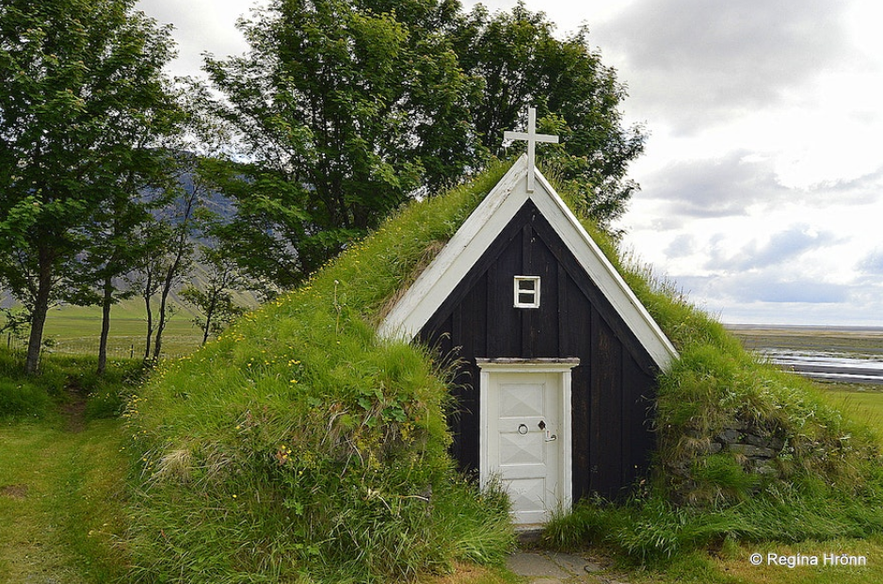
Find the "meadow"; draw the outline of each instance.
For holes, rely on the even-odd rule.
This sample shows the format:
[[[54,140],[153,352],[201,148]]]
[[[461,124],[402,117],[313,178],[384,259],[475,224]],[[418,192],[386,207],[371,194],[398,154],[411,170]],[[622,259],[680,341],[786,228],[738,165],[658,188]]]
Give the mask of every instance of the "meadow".
[[[44,340],[48,346],[47,351],[53,353],[85,355],[97,355],[101,323],[100,307],[63,306],[52,309],[48,314],[44,332]],[[146,338],[146,313],[140,301],[132,299],[113,307],[110,334],[108,340],[108,355],[121,359],[143,357]],[[201,331],[193,324],[194,314],[186,306],[175,304],[163,336],[163,353],[166,358],[176,358],[189,354],[201,344]],[[0,341],[4,347],[15,349],[26,347],[26,341],[6,333]]]
[[[124,401],[136,389],[142,374],[138,360],[115,360],[106,379],[98,379],[91,372],[95,358],[47,354],[42,378],[24,378],[17,373],[17,357],[0,348],[0,390],[3,399],[0,418],[0,584],[34,581],[79,584],[128,581],[131,560],[127,546],[129,519],[126,514],[133,469],[139,468],[130,451],[130,430],[119,415]],[[602,578],[635,583],[703,582],[727,584],[800,583],[863,583],[883,580],[883,536],[839,537],[824,540],[747,542],[728,536],[708,547],[641,562],[603,545],[572,550],[594,558],[605,567]],[[879,386],[820,384],[827,399],[883,436],[883,392]],[[520,582],[502,567],[479,567],[461,563],[453,575],[420,578],[421,584],[496,584]],[[72,314],[54,324],[60,343],[79,336],[89,324],[88,315]],[[816,558],[821,563],[828,554],[866,558],[866,566],[787,565],[788,558]],[[878,347],[876,338],[856,342],[866,348]],[[753,565],[751,554],[762,554],[762,565]],[[769,563],[770,554],[777,554],[783,563]]]

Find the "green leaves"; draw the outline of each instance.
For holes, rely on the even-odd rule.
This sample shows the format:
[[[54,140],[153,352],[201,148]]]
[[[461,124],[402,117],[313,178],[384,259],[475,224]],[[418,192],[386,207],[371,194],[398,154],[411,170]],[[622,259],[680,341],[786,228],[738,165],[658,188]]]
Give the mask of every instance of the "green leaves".
[[[356,3],[348,0],[277,1],[241,26],[252,47],[248,54],[222,61],[209,59],[205,65],[213,87],[224,95],[224,101],[207,98],[201,101],[206,115],[223,121],[228,132],[239,140],[241,157],[250,160],[248,165],[229,163],[233,169],[215,184],[238,201],[235,229],[224,230],[230,250],[256,275],[269,276],[273,265],[287,267],[271,275],[280,286],[290,287],[341,251],[348,240],[363,235],[423,185],[438,185],[462,173],[476,145],[460,123],[469,118],[466,96],[469,85],[445,39],[430,27],[426,17],[441,10],[435,1],[422,0],[406,6]],[[254,249],[262,241],[262,259],[243,252]]]
[[[37,3],[24,0],[8,0],[0,13],[0,141],[0,238],[11,246],[10,253],[0,255],[0,281],[34,314],[27,366],[33,373],[48,304],[70,293],[80,296],[89,277],[83,263],[84,251],[105,244],[95,225],[119,220],[120,199],[132,198],[137,189],[157,179],[159,158],[151,154],[181,119],[175,96],[168,93],[161,69],[171,55],[169,32],[133,10],[134,0],[87,2],[80,0],[48,0]]]
[[[490,16],[481,6],[465,16],[454,3],[434,1],[275,0],[240,25],[251,46],[247,54],[222,60],[209,58],[204,65],[212,86],[223,98],[215,99],[203,87],[198,101],[206,120],[216,121],[237,146],[226,171],[207,175],[219,190],[236,199],[238,212],[231,225],[220,233],[231,256],[256,277],[267,278],[282,288],[293,287],[343,249],[348,239],[364,235],[408,198],[435,192],[484,167],[491,154],[504,158],[512,154],[502,147],[503,130],[515,129],[529,104],[539,107],[542,129],[562,135],[563,145],[543,147],[543,162],[578,199],[577,211],[606,225],[621,213],[637,185],[625,178],[628,163],[641,153],[644,137],[639,128],[623,128],[619,109],[626,90],[589,47],[585,29],[562,41],[553,36],[554,26],[542,13],[531,13],[522,5]]]
[[[580,200],[577,211],[606,227],[622,213],[637,185],[625,177],[629,163],[642,153],[645,136],[640,126],[622,127],[621,101],[626,97],[625,87],[617,81],[615,71],[601,63],[600,54],[590,49],[587,27],[561,41],[553,35],[555,27],[541,12],[532,13],[520,2],[511,12],[500,12],[490,15],[481,4],[464,18],[454,33],[456,50],[463,70],[481,79],[484,89],[473,106],[475,130],[492,153],[500,157],[510,154],[502,145],[503,132],[517,127],[528,106],[537,106],[540,130],[561,136],[561,146],[542,145],[540,151],[544,167],[556,175],[564,188],[575,193]]]

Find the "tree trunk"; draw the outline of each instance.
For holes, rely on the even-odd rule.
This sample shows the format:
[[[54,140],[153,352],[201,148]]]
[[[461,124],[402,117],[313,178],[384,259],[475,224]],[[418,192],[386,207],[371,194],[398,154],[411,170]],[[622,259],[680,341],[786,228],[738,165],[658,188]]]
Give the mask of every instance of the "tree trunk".
[[[211,291],[209,306],[207,307],[206,314],[206,318],[202,343],[202,345],[206,345],[211,328],[212,317],[213,317],[217,303],[217,294],[213,291]]]
[[[165,292],[163,292],[160,303],[159,318],[156,329],[156,333],[154,341],[153,352],[153,357],[154,361],[159,361],[162,344],[162,337],[166,322],[166,301],[167,297]]]
[[[145,302],[147,326],[145,350],[144,355],[144,361],[146,362],[150,360],[151,345],[153,330],[153,318],[149,294],[145,294],[144,297]]]
[[[31,326],[25,368],[26,374],[36,374],[38,370],[44,327],[49,306],[49,301],[52,285],[52,264],[48,250],[42,247],[39,251],[39,272],[36,295],[32,315]]]
[[[178,269],[180,254],[176,260],[167,272],[161,293],[159,315],[159,319],[157,324],[153,350],[153,359],[158,362],[162,346],[162,337],[167,321],[167,301]]]
[[[107,355],[107,343],[109,334],[111,309],[113,298],[113,286],[111,277],[105,277],[104,285],[102,307],[102,323],[99,346],[97,372],[99,376],[103,375],[106,369]]]

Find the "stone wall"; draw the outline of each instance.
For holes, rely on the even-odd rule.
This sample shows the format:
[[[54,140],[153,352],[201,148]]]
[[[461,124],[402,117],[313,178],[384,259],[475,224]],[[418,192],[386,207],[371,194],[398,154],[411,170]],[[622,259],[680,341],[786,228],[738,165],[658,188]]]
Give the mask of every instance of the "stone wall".
[[[694,476],[697,468],[706,468],[710,456],[729,454],[734,464],[739,466],[746,477],[740,485],[750,485],[749,491],[757,490],[766,479],[778,479],[783,477],[781,460],[786,451],[787,441],[783,430],[759,427],[749,422],[736,421],[725,424],[722,429],[709,436],[695,432],[686,437],[687,448],[682,449],[687,453],[681,458],[665,465],[668,481],[677,498],[691,501],[725,495],[730,491],[739,489],[732,484],[715,485]]]

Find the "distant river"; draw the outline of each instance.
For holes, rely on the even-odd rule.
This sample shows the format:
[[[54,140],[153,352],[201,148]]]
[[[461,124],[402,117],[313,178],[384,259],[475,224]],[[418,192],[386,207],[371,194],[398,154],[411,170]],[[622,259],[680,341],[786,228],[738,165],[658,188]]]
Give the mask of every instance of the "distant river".
[[[867,358],[851,357],[822,352],[804,351],[796,351],[785,349],[762,349],[757,352],[769,358],[771,362],[811,378],[848,383],[873,384],[883,384],[883,358],[876,356]]]

